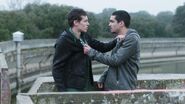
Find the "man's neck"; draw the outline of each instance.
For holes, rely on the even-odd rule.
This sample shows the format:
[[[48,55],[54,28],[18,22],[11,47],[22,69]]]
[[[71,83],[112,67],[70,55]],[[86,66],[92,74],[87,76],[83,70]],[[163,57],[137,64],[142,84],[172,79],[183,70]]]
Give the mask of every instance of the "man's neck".
[[[80,32],[75,28],[71,28],[72,31],[76,37],[76,38],[80,39],[81,32]]]
[[[126,28],[122,29],[121,29],[118,34],[119,35],[126,35],[126,34],[128,31],[128,29]]]

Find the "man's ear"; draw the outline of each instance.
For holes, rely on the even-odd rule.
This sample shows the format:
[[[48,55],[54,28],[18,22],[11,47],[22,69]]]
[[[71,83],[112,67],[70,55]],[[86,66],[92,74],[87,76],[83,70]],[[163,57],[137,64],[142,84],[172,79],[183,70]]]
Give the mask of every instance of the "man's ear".
[[[73,23],[75,25],[77,25],[79,22],[76,20],[74,20]]]
[[[124,22],[122,21],[120,21],[119,24],[121,27],[125,26]]]
[[[125,26],[124,21],[120,21],[120,25],[124,26],[124,24]]]

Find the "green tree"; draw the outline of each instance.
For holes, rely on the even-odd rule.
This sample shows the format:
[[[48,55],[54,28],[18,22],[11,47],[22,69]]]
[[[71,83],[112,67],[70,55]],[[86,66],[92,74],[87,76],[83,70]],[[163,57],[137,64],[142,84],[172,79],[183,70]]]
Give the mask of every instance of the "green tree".
[[[93,37],[99,37],[97,36],[101,35],[100,30],[100,25],[99,27],[98,22],[95,16],[96,15],[92,13],[88,13],[89,23],[90,23],[89,30],[88,29],[89,34]]]
[[[24,10],[29,16],[29,17],[36,27],[38,29],[39,33],[36,37],[43,38],[57,38],[60,33],[67,27],[67,20],[66,16],[69,11],[73,7],[67,6],[65,6],[61,5],[61,6],[46,4],[41,5],[33,4],[29,4],[31,5],[27,5]]]
[[[185,2],[183,6],[179,6],[176,10],[173,20],[174,33],[175,32],[176,33],[175,36],[182,37],[184,37],[185,35]]]
[[[171,27],[173,17],[173,13],[169,11],[165,11],[167,12],[161,12],[157,14],[156,19],[157,22],[159,27],[157,27],[157,28],[156,34],[161,34],[161,36],[166,37],[171,37],[174,33],[173,32],[172,25]]]
[[[131,28],[133,28],[137,30],[141,36],[142,37],[156,37],[156,34],[155,34],[157,30],[156,29],[157,25],[158,25],[155,19],[155,16],[150,15],[148,12],[144,11],[142,11],[135,13],[131,13]]]
[[[11,37],[10,33],[8,29],[0,29],[0,41],[5,41],[11,38]]]
[[[7,17],[7,13],[2,11],[0,13],[0,41],[5,41],[9,39],[10,39],[10,33],[8,29],[6,27],[7,24],[5,18]]]
[[[26,32],[24,31],[26,27],[29,23],[27,21],[27,17],[25,13],[21,11],[2,11],[4,12],[0,12],[0,17],[1,17],[0,21],[0,25],[1,33],[0,33],[2,36],[1,35],[1,40],[6,40],[11,39],[11,34],[14,32],[20,30],[18,31]]]
[[[99,27],[100,33],[99,37],[110,37],[114,36],[110,33],[109,28],[108,26],[110,17],[113,12],[117,10],[113,8],[107,8],[103,10],[102,13],[96,15],[97,20],[100,28]]]

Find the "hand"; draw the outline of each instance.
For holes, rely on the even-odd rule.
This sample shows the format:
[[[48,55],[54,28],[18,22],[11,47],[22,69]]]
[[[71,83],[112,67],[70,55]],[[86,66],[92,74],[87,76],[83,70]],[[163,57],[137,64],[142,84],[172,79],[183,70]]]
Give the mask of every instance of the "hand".
[[[91,48],[88,44],[85,44],[83,48],[84,54],[87,54]]]
[[[125,37],[125,35],[117,35],[116,39],[117,38],[120,38],[118,39],[123,40]]]
[[[98,84],[98,88],[103,88],[103,83],[98,82],[97,86]]]

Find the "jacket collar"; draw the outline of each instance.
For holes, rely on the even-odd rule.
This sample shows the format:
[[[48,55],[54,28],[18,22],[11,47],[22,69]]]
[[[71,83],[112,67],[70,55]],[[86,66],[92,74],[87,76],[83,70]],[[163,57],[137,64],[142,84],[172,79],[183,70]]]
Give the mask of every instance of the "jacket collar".
[[[83,49],[83,45],[81,43],[80,39],[78,39],[68,30],[70,29],[65,29],[65,30],[62,34],[65,39],[68,43],[68,44],[72,44],[70,45],[74,47],[72,48],[76,50],[77,48],[77,50],[80,49],[80,50]],[[84,37],[85,33],[82,33],[81,36],[83,38],[86,38]],[[84,40],[86,39],[82,39]]]

